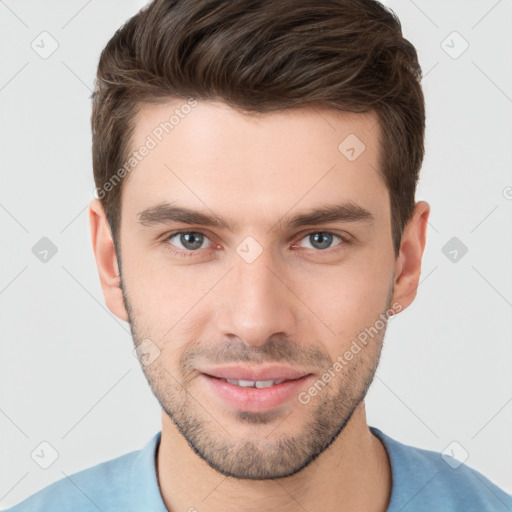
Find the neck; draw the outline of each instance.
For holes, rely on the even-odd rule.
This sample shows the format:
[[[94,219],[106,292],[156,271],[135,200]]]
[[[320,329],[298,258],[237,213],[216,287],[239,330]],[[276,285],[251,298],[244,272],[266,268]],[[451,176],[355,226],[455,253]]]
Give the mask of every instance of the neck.
[[[391,472],[387,453],[381,442],[369,431],[363,401],[356,410],[342,432],[330,446],[308,466],[292,476],[271,480],[247,480],[224,476],[212,468],[193,451],[169,417],[162,412],[162,434],[157,456],[157,472],[160,489],[165,505],[170,512],[181,510],[208,512],[254,512],[264,510],[278,510],[282,512],[295,512],[299,510],[321,510],[325,512],[346,512],[356,510],[364,510],[368,512],[386,512],[391,490]]]

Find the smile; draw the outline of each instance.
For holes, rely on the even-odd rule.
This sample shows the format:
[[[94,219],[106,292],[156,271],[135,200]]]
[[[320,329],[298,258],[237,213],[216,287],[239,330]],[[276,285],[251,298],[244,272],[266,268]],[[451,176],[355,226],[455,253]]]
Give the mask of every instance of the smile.
[[[258,381],[238,379],[221,379],[231,384],[242,387],[246,387],[265,388],[270,387],[286,381],[284,380],[258,380]]]

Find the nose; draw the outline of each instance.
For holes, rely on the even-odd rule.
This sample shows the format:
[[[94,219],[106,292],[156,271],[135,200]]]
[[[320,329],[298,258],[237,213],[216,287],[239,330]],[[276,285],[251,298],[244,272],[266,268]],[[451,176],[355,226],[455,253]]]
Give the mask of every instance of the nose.
[[[270,250],[264,250],[256,260],[250,263],[235,253],[231,270],[216,291],[217,305],[216,319],[218,331],[224,336],[235,336],[250,346],[261,346],[273,335],[285,335],[293,337],[295,333],[297,316],[296,308],[300,302],[295,295],[281,266],[276,264]]]

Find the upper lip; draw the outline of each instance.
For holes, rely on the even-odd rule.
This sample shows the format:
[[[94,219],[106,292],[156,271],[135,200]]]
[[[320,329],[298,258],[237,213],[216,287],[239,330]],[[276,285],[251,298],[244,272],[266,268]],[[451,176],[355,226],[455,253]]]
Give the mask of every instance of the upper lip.
[[[224,366],[201,370],[204,374],[223,379],[238,379],[255,381],[274,380],[292,380],[300,378],[310,374],[312,372],[299,370],[293,368],[282,366],[249,367],[245,366]]]

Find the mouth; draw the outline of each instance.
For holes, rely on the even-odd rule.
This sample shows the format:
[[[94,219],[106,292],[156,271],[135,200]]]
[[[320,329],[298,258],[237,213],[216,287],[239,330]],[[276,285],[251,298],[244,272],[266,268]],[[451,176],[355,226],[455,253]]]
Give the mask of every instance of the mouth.
[[[201,372],[200,377],[205,384],[208,392],[214,400],[235,409],[250,412],[266,412],[287,404],[304,388],[305,389],[313,377],[312,373],[289,379],[254,379],[228,378],[212,375]]]
[[[251,388],[256,388],[260,389],[269,387],[293,380],[298,380],[296,379],[287,379],[265,380],[255,380],[233,379],[229,379],[221,378],[205,374],[209,377],[217,379],[239,387]]]
[[[244,382],[261,382],[295,380],[312,373],[309,369],[299,370],[292,367],[280,365],[269,365],[256,367],[252,366],[245,366],[241,365],[233,366],[229,366],[210,367],[199,369],[199,371],[209,376],[220,379],[241,382],[243,387]]]

